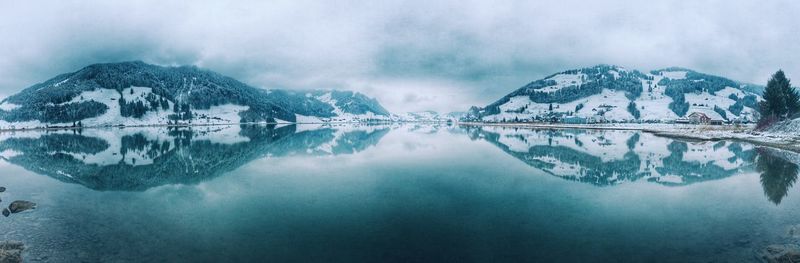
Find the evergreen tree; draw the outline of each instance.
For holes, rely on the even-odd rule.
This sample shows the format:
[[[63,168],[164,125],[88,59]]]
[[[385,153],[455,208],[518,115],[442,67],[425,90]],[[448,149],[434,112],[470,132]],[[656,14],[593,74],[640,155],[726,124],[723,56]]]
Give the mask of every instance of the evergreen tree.
[[[627,109],[630,114],[636,119],[639,119],[640,117],[640,111],[639,111],[635,102],[631,101],[628,106]]]
[[[791,87],[790,80],[785,75],[783,71],[779,69],[768,82],[763,95],[764,101],[760,103],[759,108],[762,118],[776,118],[779,120],[794,117],[800,109],[800,96],[795,89]]]
[[[728,120],[727,114],[725,110],[720,107],[719,107],[715,105],[713,109],[716,112],[720,115],[723,119]]]

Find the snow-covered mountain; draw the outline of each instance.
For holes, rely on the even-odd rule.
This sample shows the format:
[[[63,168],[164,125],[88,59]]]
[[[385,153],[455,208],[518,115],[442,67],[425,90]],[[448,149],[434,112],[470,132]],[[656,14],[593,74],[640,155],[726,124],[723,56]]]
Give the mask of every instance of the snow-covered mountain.
[[[198,124],[254,122],[328,122],[347,121],[366,122],[378,120],[383,121],[390,119],[390,115],[377,101],[362,94],[346,91],[311,91],[305,92],[259,89],[214,72],[191,66],[165,67],[138,62],[123,62],[91,65],[78,71],[61,75],[31,87],[0,101],[0,129],[57,126],[78,126],[149,125],[173,123],[191,123]]]
[[[400,114],[394,115],[394,120],[401,122],[443,122],[447,120],[447,119],[443,117],[438,113],[434,111],[421,111],[417,112],[408,112]]]
[[[739,82],[682,68],[668,68],[645,73],[616,66],[600,65],[594,67],[564,71],[530,83],[518,89],[497,101],[483,108],[472,107],[464,119],[471,121],[500,122],[516,122],[543,119],[565,119],[569,118],[623,121],[668,121],[687,116],[695,112],[703,113],[713,119],[730,120],[753,120],[763,87]]]

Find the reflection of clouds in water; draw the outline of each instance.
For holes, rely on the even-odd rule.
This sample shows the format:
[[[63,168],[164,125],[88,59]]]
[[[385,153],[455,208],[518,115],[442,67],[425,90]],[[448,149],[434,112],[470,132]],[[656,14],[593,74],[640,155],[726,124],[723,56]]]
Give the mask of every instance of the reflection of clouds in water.
[[[420,148],[424,148],[433,147],[433,145],[421,143],[419,142],[404,142],[403,144],[403,148],[408,151],[415,151]]]

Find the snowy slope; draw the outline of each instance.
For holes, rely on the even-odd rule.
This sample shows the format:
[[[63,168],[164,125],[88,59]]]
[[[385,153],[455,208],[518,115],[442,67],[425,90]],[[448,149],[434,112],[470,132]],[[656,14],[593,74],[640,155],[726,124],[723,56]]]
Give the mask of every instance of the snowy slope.
[[[140,126],[174,124],[207,124],[323,122],[370,122],[391,120],[390,115],[376,100],[359,93],[347,91],[322,91],[300,92],[258,89],[220,74],[190,66],[174,67],[162,67],[139,62],[123,62],[119,63],[94,64],[75,72],[64,74],[25,89],[18,93],[0,101],[0,129],[11,129],[83,126]]]
[[[561,72],[531,83],[485,107],[473,107],[464,119],[471,121],[500,122],[517,122],[548,119],[562,119],[570,117],[601,119],[611,121],[668,121],[687,116],[694,112],[699,112],[707,115],[713,119],[730,120],[754,120],[756,102],[760,100],[759,87],[685,69],[671,68],[644,73],[615,66],[600,65],[595,67]]]
[[[306,92],[304,96],[308,98],[312,98],[332,107],[332,116],[327,117],[296,115],[296,123],[317,123],[340,122],[388,122],[392,121],[391,116],[383,107],[378,104],[376,100],[367,97],[362,94],[344,91],[314,91],[310,92]]]
[[[451,119],[446,116],[443,116],[438,113],[434,111],[421,111],[417,112],[408,112],[396,115],[393,116],[393,120],[400,122],[445,122]]]

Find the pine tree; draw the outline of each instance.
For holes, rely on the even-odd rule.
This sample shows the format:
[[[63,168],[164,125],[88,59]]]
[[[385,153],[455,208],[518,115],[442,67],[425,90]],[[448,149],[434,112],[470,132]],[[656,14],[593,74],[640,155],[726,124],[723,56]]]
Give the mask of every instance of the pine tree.
[[[768,82],[763,95],[764,101],[760,103],[760,111],[762,118],[771,118],[784,119],[794,117],[800,109],[800,96],[795,89],[791,87],[790,80],[785,75],[783,71],[779,69]]]

